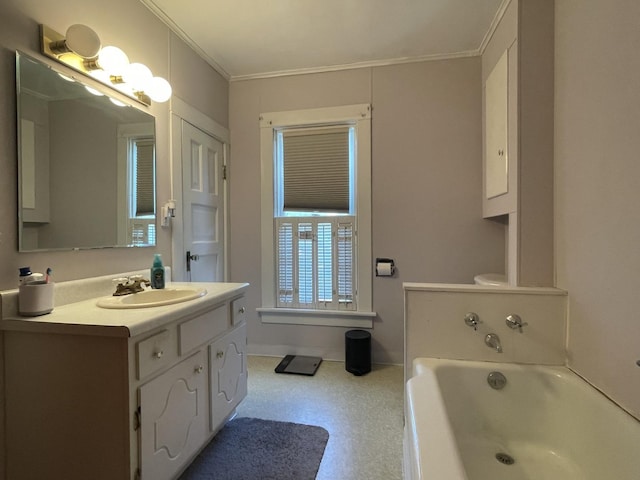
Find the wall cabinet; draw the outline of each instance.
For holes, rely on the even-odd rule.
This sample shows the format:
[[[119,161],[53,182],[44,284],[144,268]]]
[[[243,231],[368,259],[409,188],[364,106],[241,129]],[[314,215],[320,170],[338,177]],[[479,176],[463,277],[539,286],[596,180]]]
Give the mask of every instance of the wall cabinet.
[[[483,218],[495,218],[506,227],[506,273],[510,284],[520,286],[554,286],[554,165],[554,2],[550,0],[518,0],[509,3],[482,55],[484,87],[485,139],[486,152],[484,162],[485,183],[483,198]],[[505,72],[504,63],[506,58],[507,135],[506,150],[506,163],[499,159],[492,165],[492,156],[501,151],[502,140],[503,132],[501,119],[504,113],[504,87],[500,86],[497,99],[491,92],[494,86],[503,84],[497,78],[504,79]],[[492,170],[500,169],[500,181],[492,185]],[[504,165],[507,165],[507,192],[504,191]],[[496,105],[500,105],[499,113],[492,110]],[[494,137],[496,124],[500,134]]]
[[[489,199],[508,193],[509,188],[508,181],[507,117],[508,95],[508,53],[506,50],[489,75],[485,84],[485,197]]]
[[[107,480],[168,480],[177,478],[197,454],[224,424],[247,393],[245,298],[237,294],[202,310],[159,322],[155,327],[128,337],[121,327],[65,325],[63,330],[44,325],[21,327],[20,331],[4,330],[6,386],[7,478],[13,480],[48,478]],[[122,317],[131,313],[114,309],[110,314]],[[56,309],[56,315],[61,315],[64,308]]]
[[[490,72],[484,83],[484,123],[483,182],[483,217],[487,218],[511,213],[517,209],[517,124],[515,124],[517,99],[515,97],[518,88],[515,82],[515,70],[517,58],[517,44],[515,43],[509,48],[504,50],[499,59]]]

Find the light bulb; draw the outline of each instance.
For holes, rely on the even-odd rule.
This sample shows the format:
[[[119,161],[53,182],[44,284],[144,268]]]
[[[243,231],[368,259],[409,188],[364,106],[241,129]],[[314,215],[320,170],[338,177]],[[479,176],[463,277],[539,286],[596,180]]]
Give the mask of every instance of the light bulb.
[[[88,72],[90,76],[104,83],[109,84],[110,84],[110,77],[109,73],[103,70],[97,69],[99,70],[91,70]]]
[[[123,82],[124,83],[113,83],[111,84],[113,88],[129,96],[133,96],[134,92],[131,85]]]
[[[153,77],[151,70],[141,63],[132,63],[126,68],[122,75],[124,82],[130,85],[134,92],[141,91],[145,91]]]
[[[129,64],[129,60],[126,54],[120,49],[114,46],[106,46],[100,50],[98,57],[97,63],[100,68],[112,75],[121,75]]]
[[[153,77],[149,84],[148,88],[145,91],[153,101],[161,103],[166,101],[170,98],[172,94],[172,90],[171,86],[168,81],[163,78],[159,77]]]

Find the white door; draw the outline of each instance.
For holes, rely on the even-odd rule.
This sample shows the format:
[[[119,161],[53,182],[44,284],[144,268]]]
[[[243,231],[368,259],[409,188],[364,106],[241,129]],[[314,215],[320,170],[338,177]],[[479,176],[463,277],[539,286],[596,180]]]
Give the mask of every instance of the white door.
[[[224,144],[182,119],[182,176],[184,251],[186,266],[186,280],[195,282],[224,280],[224,188],[223,184],[224,152]]]

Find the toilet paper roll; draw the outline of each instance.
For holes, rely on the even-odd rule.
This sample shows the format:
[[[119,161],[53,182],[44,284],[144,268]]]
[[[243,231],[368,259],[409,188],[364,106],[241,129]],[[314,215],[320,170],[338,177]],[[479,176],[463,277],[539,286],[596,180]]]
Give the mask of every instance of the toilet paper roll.
[[[376,266],[376,272],[378,276],[389,276],[393,275],[393,264],[388,262],[379,262]]]

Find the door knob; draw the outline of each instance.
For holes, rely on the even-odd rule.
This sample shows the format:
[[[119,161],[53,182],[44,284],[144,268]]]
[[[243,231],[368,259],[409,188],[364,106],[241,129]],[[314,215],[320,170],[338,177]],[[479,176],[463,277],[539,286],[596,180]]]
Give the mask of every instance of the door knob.
[[[199,260],[199,256],[198,254],[194,254],[192,255],[190,251],[186,251],[186,271],[189,272],[191,271],[191,261],[197,261]]]

